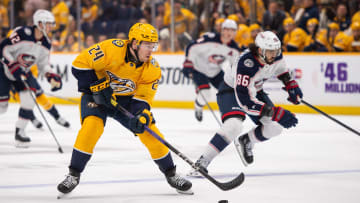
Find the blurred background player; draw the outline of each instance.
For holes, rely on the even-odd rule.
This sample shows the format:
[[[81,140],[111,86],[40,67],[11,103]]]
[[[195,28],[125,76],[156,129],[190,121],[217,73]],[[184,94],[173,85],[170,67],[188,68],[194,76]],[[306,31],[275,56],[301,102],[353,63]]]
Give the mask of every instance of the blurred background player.
[[[302,93],[296,81],[291,78],[281,52],[281,43],[277,36],[271,31],[265,31],[258,34],[255,40],[255,44],[250,44],[248,49],[244,51],[233,65],[225,69],[224,81],[220,86],[217,96],[217,101],[222,115],[223,123],[221,127],[212,138],[201,156],[196,162],[197,165],[207,168],[211,161],[233,141],[244,164],[247,165],[253,163],[253,157],[252,148],[255,143],[265,141],[280,134],[284,128],[295,127],[298,121],[294,114],[280,107],[275,107],[270,99],[263,90],[263,82],[275,76],[283,82],[289,95],[288,100],[295,104],[300,104],[299,99],[302,98]],[[240,136],[239,135],[242,131],[245,112],[257,126],[248,132]],[[196,172],[192,171],[189,176],[198,176]]]
[[[0,93],[0,112],[3,113],[7,110],[9,97],[9,93],[11,86],[14,86],[15,90],[19,92],[20,104],[19,118],[16,123],[15,140],[18,142],[19,146],[25,146],[31,141],[30,138],[25,135],[25,128],[29,120],[31,120],[33,114],[32,110],[35,104],[33,99],[28,89],[25,87],[24,82],[26,82],[32,90],[40,89],[35,79],[30,70],[30,68],[33,64],[37,64],[39,70],[48,80],[52,87],[52,91],[59,90],[62,86],[61,77],[58,75],[52,72],[49,63],[49,57],[51,45],[48,35],[52,30],[55,22],[52,13],[46,10],[39,9],[34,13],[33,18],[34,26],[28,27],[29,26],[19,27],[14,30],[10,36],[1,42],[0,47],[1,52],[0,56],[2,60],[0,64],[0,82],[1,86]]]
[[[236,34],[237,26],[235,21],[227,19],[221,24],[221,31],[219,34],[213,33],[207,33],[202,37],[188,45],[186,49],[185,58],[186,58],[183,65],[183,73],[185,76],[193,79],[196,86],[195,112],[195,116],[198,121],[202,121],[202,110],[204,106],[209,100],[211,95],[210,90],[210,83],[218,90],[219,85],[223,80],[223,74],[222,65],[226,60],[231,63],[240,53],[240,49],[234,40],[233,40]]]
[[[36,79],[34,80],[35,86],[38,88],[34,90],[36,98],[36,102],[42,106],[55,120],[58,124],[64,127],[68,128],[70,127],[70,123],[63,118],[59,113],[56,107],[48,98],[44,93],[44,92],[37,80],[38,74],[38,69],[36,65],[35,65],[30,68],[32,74]],[[34,114],[34,113],[32,109],[30,114],[29,112],[29,116],[31,113],[30,119],[31,123],[38,129],[42,128],[43,124],[38,120]],[[15,88],[11,88],[11,90],[10,94],[14,99],[16,101],[20,102],[19,94],[16,92]]]
[[[68,194],[79,184],[80,176],[91,157],[96,144],[103,132],[107,117],[111,117],[136,134],[147,148],[153,160],[158,166],[160,170],[165,176],[168,183],[180,193],[189,194],[193,194],[191,190],[192,183],[180,176],[176,171],[169,149],[146,131],[144,131],[145,124],[160,136],[164,137],[157,128],[150,109],[161,75],[161,70],[159,64],[151,55],[156,49],[158,42],[158,35],[156,30],[152,25],[148,24],[136,23],[131,27],[128,35],[129,40],[110,39],[95,45],[80,53],[73,63],[72,73],[78,81],[78,90],[83,93],[81,100],[81,121],[82,125],[75,142],[68,174],[65,180],[60,183],[57,188],[60,193],[60,197],[64,194]],[[136,116],[130,119],[125,115],[116,110],[110,102],[111,98],[115,98],[118,103]],[[99,87],[104,87],[100,91]]]

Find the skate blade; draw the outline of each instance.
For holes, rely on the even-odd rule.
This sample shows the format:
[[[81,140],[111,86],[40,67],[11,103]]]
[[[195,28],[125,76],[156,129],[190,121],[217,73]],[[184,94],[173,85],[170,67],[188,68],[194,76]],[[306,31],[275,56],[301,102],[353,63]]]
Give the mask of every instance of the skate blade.
[[[176,189],[176,190],[179,194],[190,195],[194,195],[194,193],[191,189],[184,191]]]
[[[245,159],[243,152],[244,150],[243,145],[242,145],[238,142],[237,137],[234,142],[235,146],[235,147],[237,151],[244,166],[247,167],[249,165]]]
[[[58,199],[63,199],[69,196],[69,193],[65,194],[66,193],[59,192],[57,198]]]
[[[18,148],[29,148],[30,144],[30,142],[26,142],[16,141],[15,143],[15,147]]]

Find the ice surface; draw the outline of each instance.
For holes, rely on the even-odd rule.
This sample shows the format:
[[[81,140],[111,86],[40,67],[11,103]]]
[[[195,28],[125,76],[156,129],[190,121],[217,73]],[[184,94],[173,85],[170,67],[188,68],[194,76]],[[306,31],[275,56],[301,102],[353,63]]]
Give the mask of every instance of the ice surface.
[[[321,115],[298,114],[299,126],[289,130],[284,130],[283,134],[266,142],[257,144],[255,150],[255,163],[245,168],[241,162],[232,143],[209,166],[209,173],[221,181],[229,180],[242,171],[246,174],[246,181],[239,187],[230,191],[222,191],[205,179],[191,178],[195,195],[189,196],[179,194],[167,184],[165,179],[151,160],[147,151],[139,140],[112,119],[108,119],[106,128],[95,149],[93,156],[82,175],[80,184],[68,198],[59,200],[55,199],[57,195],[56,185],[64,179],[70,161],[72,149],[77,133],[80,127],[78,106],[57,106],[63,117],[71,121],[71,128],[67,129],[60,126],[46,113],[47,118],[64,150],[64,154],[58,153],[56,144],[44,123],[44,130],[35,129],[30,122],[26,131],[32,140],[30,148],[22,149],[14,148],[14,131],[18,108],[18,104],[11,104],[6,114],[0,115],[0,202],[78,202],[118,202],[135,203],[139,202],[156,203],[174,202],[185,203],[216,203],[224,198],[231,203],[273,202],[280,203],[299,202],[303,203],[317,202],[336,203],[340,202],[355,203],[360,202],[360,137]],[[165,109],[153,109],[159,129],[165,134],[167,141],[191,159],[195,161],[219,126],[209,111],[204,111],[204,119],[202,123],[196,122],[193,110]],[[336,116],[335,117],[359,131],[360,116]],[[172,155],[180,173],[185,174],[190,170],[190,166],[174,154]],[[245,130],[250,129],[253,125],[248,118],[245,123]],[[35,113],[41,121],[40,115],[35,108]]]

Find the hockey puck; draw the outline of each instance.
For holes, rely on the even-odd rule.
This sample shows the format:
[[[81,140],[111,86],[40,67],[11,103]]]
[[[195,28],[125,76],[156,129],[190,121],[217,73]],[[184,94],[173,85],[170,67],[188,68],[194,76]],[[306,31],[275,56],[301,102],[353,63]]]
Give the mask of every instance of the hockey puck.
[[[218,203],[228,203],[228,200],[219,200]]]

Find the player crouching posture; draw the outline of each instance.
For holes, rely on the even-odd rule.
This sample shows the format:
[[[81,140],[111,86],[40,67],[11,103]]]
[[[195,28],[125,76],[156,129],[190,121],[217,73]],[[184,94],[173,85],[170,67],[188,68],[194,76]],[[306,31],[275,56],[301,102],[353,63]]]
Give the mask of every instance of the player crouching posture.
[[[258,33],[255,40],[255,44],[251,44],[248,49],[243,52],[232,66],[225,69],[224,79],[224,83],[220,85],[217,99],[223,119],[223,125],[212,138],[204,153],[200,157],[197,161],[196,164],[206,168],[212,160],[234,140],[237,150],[245,166],[253,162],[253,155],[252,151],[254,143],[265,141],[280,134],[284,128],[295,127],[298,122],[297,118],[291,112],[280,107],[275,107],[270,99],[262,88],[264,82],[273,76],[275,76],[284,83],[285,87],[289,95],[288,100],[295,104],[299,104],[299,98],[302,98],[302,92],[296,81],[291,79],[281,52],[281,43],[275,34],[269,31]],[[234,111],[241,112],[245,112],[257,126],[252,129],[248,132],[240,136],[242,129],[242,123],[245,118],[245,114],[241,117],[234,117]],[[190,172],[190,176],[197,176],[195,172]]]
[[[94,147],[103,132],[107,117],[111,117],[136,134],[149,151],[152,158],[166,178],[167,182],[180,193],[187,194],[193,194],[191,190],[192,183],[178,175],[170,153],[168,148],[165,146],[144,129],[145,125],[158,134],[163,137],[157,128],[150,109],[161,75],[161,70],[159,65],[155,59],[151,57],[152,52],[156,49],[158,41],[158,35],[156,30],[152,25],[148,24],[137,23],[131,27],[128,35],[129,39],[125,41],[114,39],[110,39],[94,45],[81,53],[74,61],[72,70],[73,74],[78,81],[78,90],[83,93],[81,100],[81,119],[82,125],[75,142],[68,174],[65,180],[60,183],[57,188],[60,193],[60,197],[64,194],[70,193],[79,183],[80,179],[80,175],[83,171],[93,152]],[[125,115],[116,110],[111,103],[111,99],[115,99],[118,103],[136,116],[130,119]]]
[[[25,135],[25,129],[28,122],[34,118],[32,110],[35,104],[33,99],[30,94],[30,90],[36,93],[43,91],[30,71],[30,67],[35,64],[37,64],[40,73],[44,75],[52,86],[52,92],[61,89],[62,85],[61,78],[60,76],[52,72],[49,62],[49,58],[51,45],[48,35],[53,29],[55,22],[53,14],[46,10],[39,9],[34,13],[33,18],[34,26],[29,27],[25,26],[19,27],[14,30],[9,37],[3,40],[0,45],[0,56],[1,60],[0,67],[0,114],[6,112],[8,106],[9,94],[11,88],[13,87],[15,91],[19,92],[20,102],[19,118],[16,124],[15,140],[17,141],[18,146],[27,146],[31,141],[29,137]],[[30,89],[26,88],[26,83]]]

